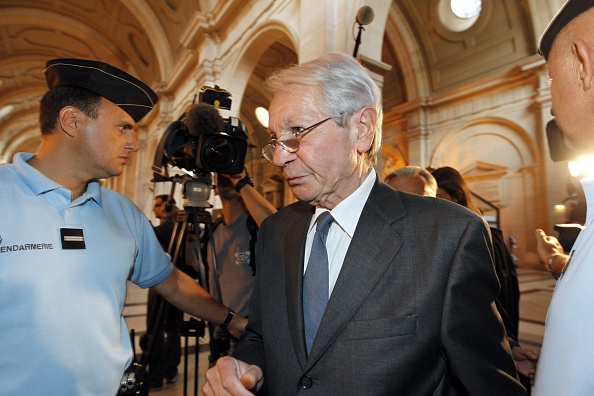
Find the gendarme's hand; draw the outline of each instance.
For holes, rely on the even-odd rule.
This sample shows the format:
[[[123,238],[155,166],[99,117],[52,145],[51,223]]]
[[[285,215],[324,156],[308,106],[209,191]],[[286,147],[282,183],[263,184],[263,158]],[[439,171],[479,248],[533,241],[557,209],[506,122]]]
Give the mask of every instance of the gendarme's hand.
[[[558,278],[563,270],[568,257],[565,253],[563,248],[556,237],[546,235],[546,233],[541,229],[536,229],[535,233],[537,244],[537,251],[541,260],[543,261],[555,278]]]
[[[227,331],[233,336],[238,339],[239,339],[241,335],[245,330],[245,328],[247,324],[247,319],[241,316],[235,315],[227,328]]]

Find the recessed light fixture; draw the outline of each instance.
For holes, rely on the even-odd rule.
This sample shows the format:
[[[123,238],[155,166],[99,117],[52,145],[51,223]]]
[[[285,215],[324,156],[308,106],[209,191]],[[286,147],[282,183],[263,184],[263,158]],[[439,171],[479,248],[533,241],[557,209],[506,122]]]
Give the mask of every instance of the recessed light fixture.
[[[268,110],[262,107],[257,107],[255,110],[255,114],[260,124],[266,128],[268,128],[269,124],[269,115]]]

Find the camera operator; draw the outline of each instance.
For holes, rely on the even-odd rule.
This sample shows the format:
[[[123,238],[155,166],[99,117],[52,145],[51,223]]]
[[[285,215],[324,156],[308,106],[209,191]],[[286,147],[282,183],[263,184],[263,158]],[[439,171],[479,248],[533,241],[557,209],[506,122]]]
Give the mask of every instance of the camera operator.
[[[254,252],[258,229],[263,220],[270,215],[276,212],[276,208],[269,202],[254,188],[253,182],[245,171],[239,174],[233,175],[215,174],[215,193],[219,196],[222,206],[222,218],[214,222],[212,229],[213,245],[204,235],[201,242],[202,246],[206,246],[206,252],[204,256],[208,265],[209,287],[212,295],[216,298],[220,296],[224,305],[228,306],[240,315],[247,318],[249,309],[249,302],[255,280],[255,267]],[[222,331],[217,325],[213,332],[213,343],[211,351],[210,361],[211,365],[221,356],[228,355],[231,351],[234,342],[226,331]],[[215,254],[216,270],[213,264],[213,252]]]

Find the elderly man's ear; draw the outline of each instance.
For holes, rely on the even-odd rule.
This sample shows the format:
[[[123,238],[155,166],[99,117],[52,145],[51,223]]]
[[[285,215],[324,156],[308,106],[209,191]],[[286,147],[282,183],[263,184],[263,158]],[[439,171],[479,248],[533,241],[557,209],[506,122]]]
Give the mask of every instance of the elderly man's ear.
[[[375,135],[375,128],[377,116],[375,109],[366,106],[358,117],[357,123],[358,129],[357,144],[357,148],[358,152],[363,153],[367,152],[371,146]]]

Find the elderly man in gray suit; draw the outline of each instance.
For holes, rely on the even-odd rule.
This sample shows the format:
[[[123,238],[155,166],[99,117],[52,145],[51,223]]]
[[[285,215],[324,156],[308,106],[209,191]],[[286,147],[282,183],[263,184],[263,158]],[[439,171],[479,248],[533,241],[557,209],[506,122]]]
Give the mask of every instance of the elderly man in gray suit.
[[[270,106],[271,141],[263,150],[263,155],[278,167],[298,201],[266,219],[261,227],[256,251],[257,279],[251,302],[248,326],[232,357],[221,358],[206,374],[205,395],[248,395],[252,392],[270,395],[524,395],[526,391],[519,383],[503,325],[493,302],[500,289],[492,262],[489,232],[482,219],[461,206],[442,200],[397,192],[379,180],[373,167],[381,144],[382,107],[380,91],[364,68],[349,55],[335,53],[274,73],[266,82],[275,96]]]

